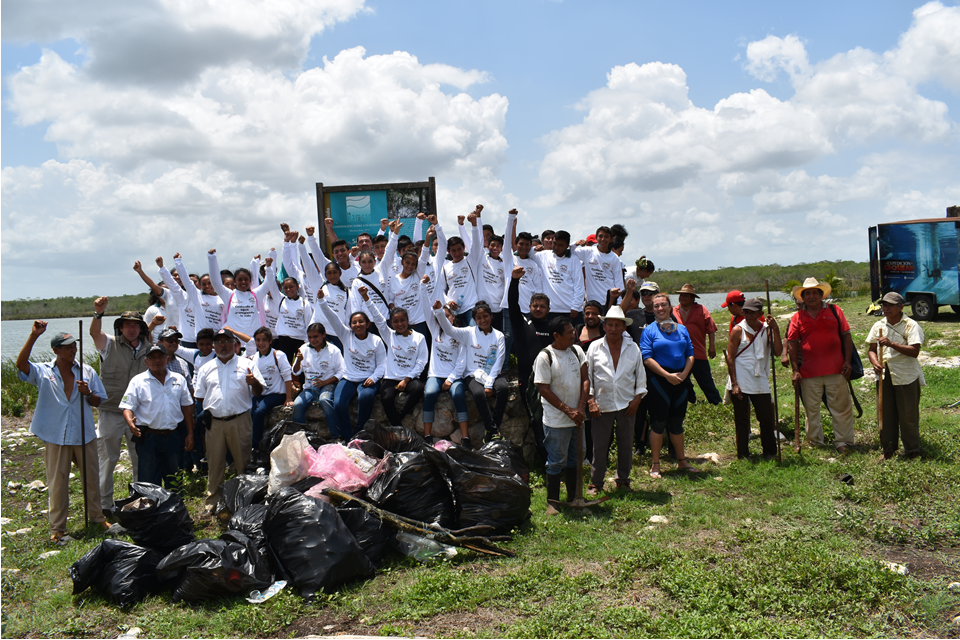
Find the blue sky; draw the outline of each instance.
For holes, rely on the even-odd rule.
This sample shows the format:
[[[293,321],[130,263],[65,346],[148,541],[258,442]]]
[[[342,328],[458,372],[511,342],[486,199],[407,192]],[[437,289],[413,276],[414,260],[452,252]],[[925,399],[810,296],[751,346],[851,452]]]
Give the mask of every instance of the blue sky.
[[[211,245],[236,266],[280,243],[279,221],[301,228],[315,215],[312,184],[370,183],[438,177],[441,222],[482,202],[496,227],[511,206],[521,209],[521,226],[566,228],[581,238],[601,224],[623,222],[631,233],[626,258],[648,255],[662,268],[709,268],[717,266],[866,258],[866,226],[884,221],[944,215],[945,206],[960,203],[957,113],[960,88],[960,10],[955,2],[742,3],[538,2],[363,2],[359,0],[237,2],[230,16],[210,2],[86,3],[82,12],[66,0],[3,2],[2,34],[2,298],[121,293],[142,288],[131,264],[180,251],[199,270]]]

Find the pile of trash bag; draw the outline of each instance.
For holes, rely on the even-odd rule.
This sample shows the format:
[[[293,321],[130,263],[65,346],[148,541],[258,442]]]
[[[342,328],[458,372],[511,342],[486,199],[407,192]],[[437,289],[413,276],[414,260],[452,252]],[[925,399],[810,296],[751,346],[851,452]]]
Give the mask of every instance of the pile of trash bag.
[[[420,535],[396,531],[402,518],[453,531],[481,525],[490,533],[508,533],[529,517],[530,491],[527,481],[529,472],[517,447],[506,441],[493,441],[475,452],[456,445],[434,447],[413,431],[400,426],[369,426],[347,446],[327,442],[305,425],[281,421],[264,436],[258,453],[266,463],[221,484],[216,513],[226,530],[218,539],[195,540],[192,522],[181,497],[149,483],[130,483],[130,497],[117,502],[119,522],[136,544],[107,539],[70,568],[75,594],[94,587],[121,606],[128,606],[149,595],[169,588],[173,602],[196,602],[210,598],[253,594],[275,593],[287,583],[306,599],[335,590],[346,582],[371,576],[393,550],[423,561],[453,556],[457,549]],[[368,506],[336,495],[337,507],[324,492],[329,489],[367,500]]]
[[[158,551],[165,555],[177,548],[194,540],[193,522],[181,497],[161,487],[149,483],[138,482],[129,484],[130,497],[116,502],[116,516],[120,524],[136,544]]]
[[[267,494],[269,477],[265,475],[251,474],[242,474],[230,479],[220,485],[218,493],[219,497],[215,512],[221,520],[229,520],[231,516],[247,506],[263,503]]]
[[[331,591],[354,577],[374,575],[374,567],[352,533],[346,526],[332,505],[306,496],[286,486],[272,497],[267,511],[264,528],[275,564],[299,591],[304,599],[311,599],[322,590]]]
[[[172,602],[197,602],[216,597],[238,594],[245,594],[254,589],[266,589],[273,581],[273,574],[267,561],[257,549],[254,541],[238,531],[227,531],[217,540],[209,539],[199,540],[182,546],[167,555],[156,568],[156,572],[161,581],[173,583]]]
[[[70,567],[69,573],[73,583],[73,595],[79,594],[92,586],[123,608],[136,603],[151,593],[155,593],[161,590],[161,582],[157,574],[157,566],[163,557],[158,551],[122,541],[107,538]]]

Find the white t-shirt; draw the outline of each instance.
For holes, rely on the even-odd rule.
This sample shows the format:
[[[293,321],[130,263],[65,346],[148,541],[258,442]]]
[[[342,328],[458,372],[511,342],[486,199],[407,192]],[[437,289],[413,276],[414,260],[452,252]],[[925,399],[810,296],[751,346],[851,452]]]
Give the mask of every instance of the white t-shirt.
[[[264,381],[263,395],[286,393],[286,382],[291,380],[291,368],[289,362],[284,354],[272,349],[267,355],[263,356],[257,351],[252,358],[253,363],[257,366]]]
[[[595,300],[605,305],[608,290],[614,288],[624,289],[623,264],[619,256],[611,251],[602,254],[596,246],[584,246],[574,248],[574,254],[583,264],[585,275],[584,285],[587,300]]]
[[[303,373],[305,378],[304,386],[311,386],[314,380],[325,380],[335,377],[342,380],[345,372],[345,365],[343,357],[339,349],[328,342],[320,351],[315,349],[307,343],[301,346],[299,350],[303,355],[300,372],[295,370],[296,374]]]
[[[564,404],[575,409],[579,406],[581,391],[581,368],[585,361],[585,355],[579,346],[573,345],[570,349],[559,351],[549,346],[540,352],[534,362],[534,384],[548,384],[550,388]],[[566,428],[576,426],[575,421],[541,397],[544,424],[552,428]],[[546,352],[549,348],[551,356],[549,360]]]

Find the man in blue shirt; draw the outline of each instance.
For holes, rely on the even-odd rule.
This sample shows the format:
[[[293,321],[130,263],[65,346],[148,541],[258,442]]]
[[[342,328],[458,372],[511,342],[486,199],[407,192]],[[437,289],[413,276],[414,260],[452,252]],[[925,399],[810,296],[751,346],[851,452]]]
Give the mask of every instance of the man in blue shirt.
[[[99,406],[106,393],[100,378],[90,366],[84,365],[81,373],[80,365],[76,360],[77,348],[75,336],[62,332],[55,335],[50,342],[56,358],[48,363],[31,363],[29,358],[36,340],[46,331],[46,321],[37,320],[17,359],[20,380],[38,387],[38,397],[31,423],[31,432],[45,443],[45,463],[48,492],[48,514],[52,540],[58,541],[65,536],[69,497],[68,486],[71,463],[75,463],[80,470],[82,483],[87,476],[87,508],[91,521],[109,528],[101,508],[98,479],[99,471],[95,427],[91,407]],[[86,448],[86,469],[81,461]],[[81,433],[81,410],[85,429]]]

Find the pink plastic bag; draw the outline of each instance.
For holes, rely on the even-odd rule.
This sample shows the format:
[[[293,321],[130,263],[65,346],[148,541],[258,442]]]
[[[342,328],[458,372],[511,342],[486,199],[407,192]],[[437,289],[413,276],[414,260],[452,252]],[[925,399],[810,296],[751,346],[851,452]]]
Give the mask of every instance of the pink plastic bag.
[[[353,492],[368,486],[381,471],[384,465],[383,461],[365,455],[361,450],[344,447],[338,443],[320,446],[309,470],[309,475],[316,477],[324,478],[324,481],[314,487],[318,492],[327,487],[349,492]]]
[[[442,439],[435,442],[433,446],[439,451],[444,452],[452,446],[454,445],[450,440]]]

